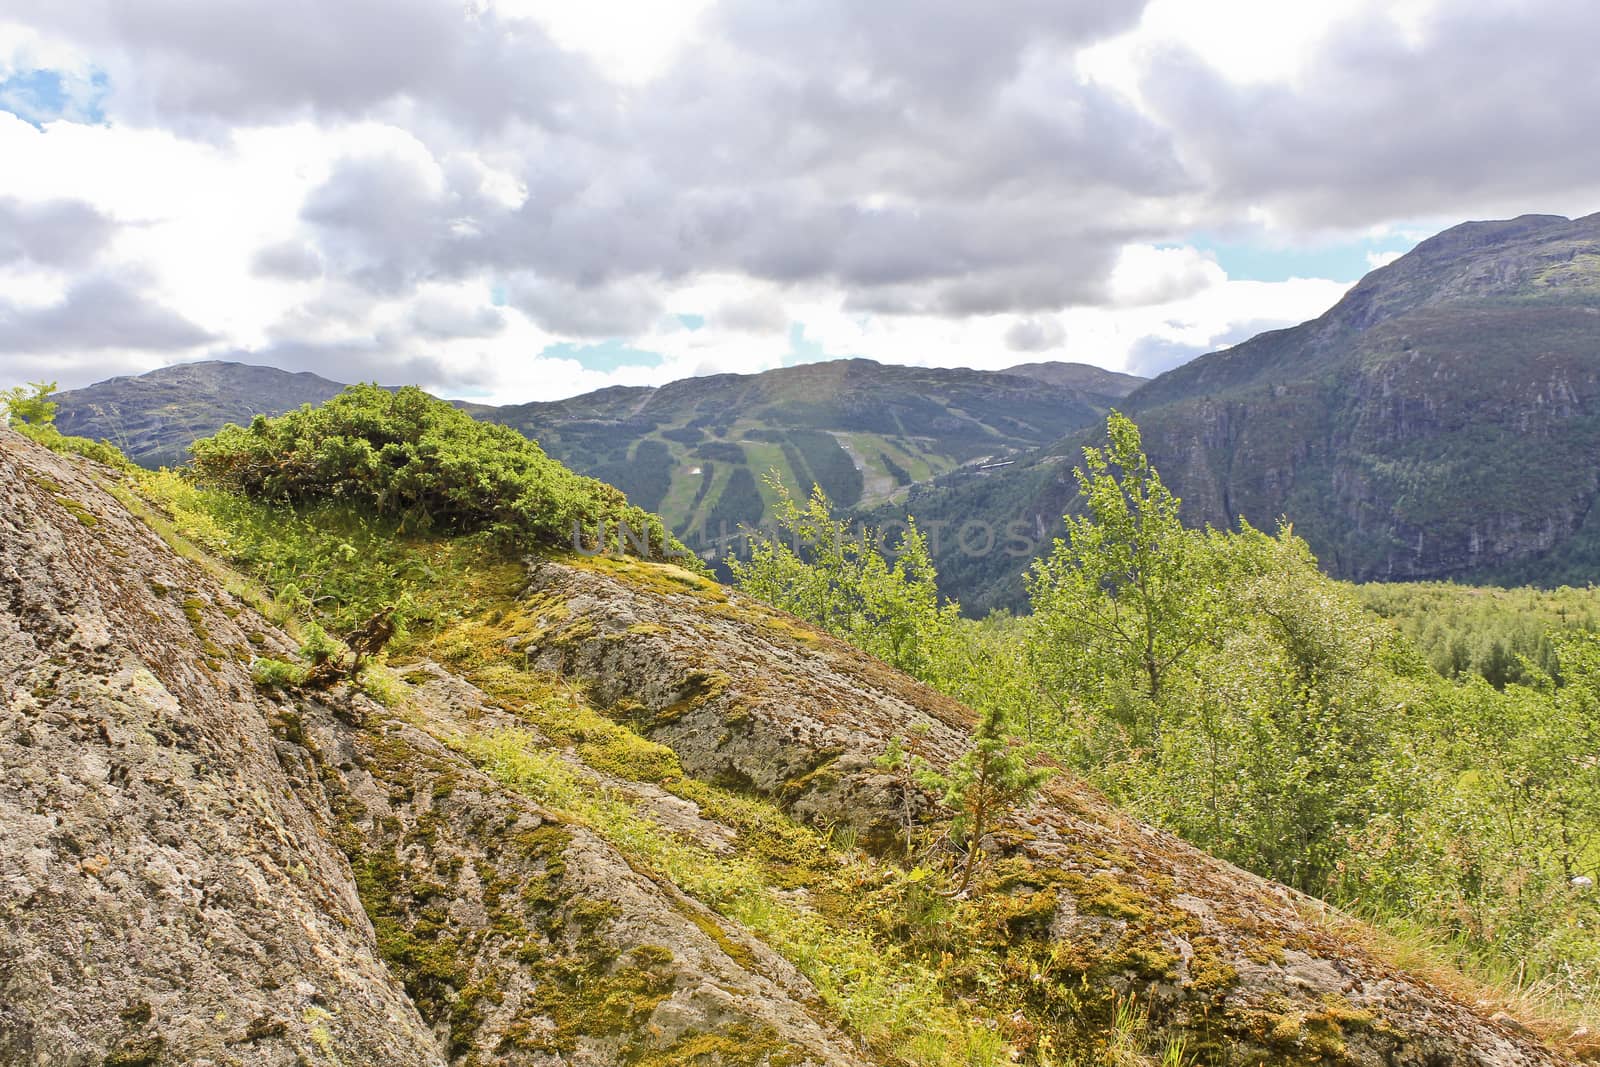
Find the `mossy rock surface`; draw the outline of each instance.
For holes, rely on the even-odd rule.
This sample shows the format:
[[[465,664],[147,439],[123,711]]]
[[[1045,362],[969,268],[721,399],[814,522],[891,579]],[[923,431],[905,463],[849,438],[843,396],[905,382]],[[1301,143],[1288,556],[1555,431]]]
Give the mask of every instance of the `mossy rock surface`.
[[[951,989],[1004,989],[1031,1027],[1058,1030],[1057,1047],[1067,1047],[1076,1028],[1062,1018],[1105,1019],[1121,999],[1136,994],[1157,1029],[1182,1034],[1204,1063],[1555,1063],[1560,1056],[1394,968],[1309,917],[1312,902],[1125,817],[1090,788],[1063,773],[989,840],[996,851],[983,895],[948,915],[945,937],[973,960],[966,972],[952,971]],[[891,859],[906,796],[874,762],[896,736],[938,768],[962,754],[973,718],[971,711],[793,618],[730,590],[720,597],[679,595],[645,562],[612,567],[547,558],[533,569],[530,595],[564,604],[568,619],[543,629],[519,650],[528,661],[581,682],[596,702],[673,752],[688,775],[766,799],[806,824],[848,828],[860,844]],[[929,798],[917,796],[912,805],[919,821],[936,817]]]

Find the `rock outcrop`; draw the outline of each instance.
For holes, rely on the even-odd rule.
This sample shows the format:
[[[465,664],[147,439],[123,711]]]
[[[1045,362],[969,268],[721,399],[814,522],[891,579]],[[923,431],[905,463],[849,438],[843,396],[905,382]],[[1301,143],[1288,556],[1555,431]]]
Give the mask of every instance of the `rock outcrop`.
[[[1011,949],[1026,953],[1028,941],[1075,976],[1139,992],[1168,1024],[1191,1033],[1191,1048],[1213,1051],[1228,1063],[1332,1063],[1398,1067],[1456,1064],[1530,1065],[1562,1062],[1513,1025],[1489,1019],[1353,945],[1338,933],[1324,905],[1201,853],[1177,839],[1123,817],[1092,789],[1063,774],[996,836],[996,850],[1010,858],[1007,892],[1028,897],[1040,920]],[[587,680],[594,694],[649,737],[671,747],[691,774],[753,790],[813,824],[853,826],[867,842],[888,843],[898,825],[902,800],[896,781],[873,762],[898,737],[935,767],[946,767],[965,750],[972,712],[856,650],[743,596],[680,572],[663,582],[661,569],[625,561],[596,560],[579,566],[549,561],[535,568],[529,596],[541,611],[539,635],[523,648],[547,665]]]
[[[259,691],[248,666],[257,653],[289,654],[290,640],[247,606],[203,562],[180,557],[115,498],[117,473],[50,453],[0,427],[0,836],[0,1063],[21,1065],[292,1064],[402,1065],[771,1062],[814,1065],[863,1063],[846,1039],[816,1017],[816,995],[789,965],[672,887],[634,868],[608,844],[493,781],[431,733],[352,693],[309,696]],[[485,730],[508,722],[473,687],[443,674],[418,688],[415,714],[441,731],[464,728],[463,706]],[[737,1047],[747,1058],[692,1059]]]

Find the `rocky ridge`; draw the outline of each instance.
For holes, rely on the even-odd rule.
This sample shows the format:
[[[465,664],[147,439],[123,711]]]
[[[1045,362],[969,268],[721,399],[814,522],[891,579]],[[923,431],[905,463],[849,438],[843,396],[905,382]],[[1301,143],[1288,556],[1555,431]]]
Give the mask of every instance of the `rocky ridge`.
[[[1031,940],[1070,973],[1144,992],[1173,1022],[1223,1049],[1229,1063],[1528,1064],[1561,1062],[1514,1027],[1491,1021],[1350,945],[1325,924],[1322,904],[1201,853],[1177,839],[1127,819],[1081,782],[1062,776],[996,835],[995,852],[1010,859],[1007,892],[1039,911],[1012,951],[1026,951]],[[963,750],[973,713],[847,645],[799,626],[791,618],[716,585],[692,583],[667,594],[635,584],[646,565],[602,560],[599,570],[550,562],[536,569],[530,591],[543,606],[541,635],[526,647],[547,665],[588,679],[596,696],[647,736],[671,747],[691,774],[748,788],[812,823],[850,825],[867,841],[887,847],[897,829],[901,800],[894,780],[872,762],[896,736],[935,766],[948,766]]]

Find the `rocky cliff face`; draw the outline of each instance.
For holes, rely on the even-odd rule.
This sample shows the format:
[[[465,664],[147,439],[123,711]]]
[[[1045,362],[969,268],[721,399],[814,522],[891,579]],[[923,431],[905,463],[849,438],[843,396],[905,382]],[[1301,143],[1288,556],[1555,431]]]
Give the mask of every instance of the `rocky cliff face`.
[[[1454,579],[1550,585],[1591,581],[1600,565],[1600,519],[1594,518],[1600,471],[1600,218],[1526,217],[1453,227],[1361,280],[1337,305],[1315,320],[1200,357],[1134,390],[1117,406],[1140,424],[1151,460],[1182,501],[1186,523],[1231,526],[1241,517],[1266,530],[1286,516],[1336,577],[1358,580]],[[1075,503],[1076,486],[1053,470],[1080,462],[1081,448],[1104,437],[1101,429],[1077,433],[1002,472],[951,475],[909,503],[919,520],[958,527],[973,518],[1000,525],[1018,518],[1056,528],[1061,514]],[[949,592],[973,612],[1023,603],[1019,574],[1029,561],[970,560],[952,549],[939,561]]]
[[[919,933],[850,919],[899,882],[892,856],[904,818],[932,819],[931,798],[909,793],[874,762],[891,737],[905,737],[934,766],[945,766],[963,751],[971,713],[852,649],[708,581],[667,566],[558,557],[533,564],[516,599],[495,605],[438,654],[397,668],[399,694],[383,705],[346,688],[307,694],[253,686],[251,657],[287,651],[290,639],[255,613],[217,564],[179,554],[123,505],[117,473],[49,453],[0,428],[0,939],[0,1064],[853,1064],[943,1061],[882,1043],[883,1020],[855,1009],[850,987],[881,976],[818,966],[827,944],[796,940],[793,929],[833,931],[878,947],[883,974],[900,974]],[[1345,935],[1355,924],[1121,816],[1089,789],[1061,777],[992,836],[982,893],[951,903],[940,924],[959,934],[946,988],[929,993],[1021,1056],[1094,1027],[1104,1003],[1136,993],[1158,1031],[1188,1035],[1191,1051],[1217,1064],[1547,1065],[1567,1062],[1529,1036],[1386,964]],[[770,881],[755,888],[732,881],[754,870]]]
[[[1369,275],[1323,318],[1199,359],[1129,397],[1129,409],[1146,429],[1152,458],[1184,498],[1190,521],[1226,524],[1242,516],[1269,528],[1281,514],[1289,516],[1334,573],[1357,580],[1512,576],[1551,582],[1584,578],[1598,561],[1586,523],[1600,485],[1595,472],[1600,453],[1600,218],[1525,217],[1459,226],[1428,240],[1394,263]]]

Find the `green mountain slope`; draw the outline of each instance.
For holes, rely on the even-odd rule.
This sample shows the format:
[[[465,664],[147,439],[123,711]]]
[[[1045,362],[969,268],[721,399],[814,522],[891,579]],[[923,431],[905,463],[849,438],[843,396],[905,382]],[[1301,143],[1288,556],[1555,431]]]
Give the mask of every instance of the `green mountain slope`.
[[[903,499],[909,486],[965,465],[1010,456],[1039,446],[1074,428],[1094,424],[1117,398],[1120,380],[1087,373],[1081,379],[1102,392],[1014,373],[882,365],[868,360],[845,360],[780,369],[754,375],[723,375],[682,380],[656,389],[611,389],[564,401],[497,408],[468,407],[477,416],[511,425],[540,441],[550,453],[576,469],[615,484],[646,509],[657,510],[689,545],[703,551],[768,517],[773,495],[763,476],[773,469],[790,489],[804,491],[815,483],[846,508]]]
[[[363,1065],[386,1067],[585,1064],[595,1067],[912,1067],[1457,1064],[1565,1067],[1578,1061],[1488,1007],[1467,1003],[1390,961],[1371,930],[1318,902],[1214,859],[1123,813],[1067,772],[994,819],[977,877],[960,893],[943,854],[913,865],[898,850],[902,836],[950,841],[955,814],[921,784],[889,772],[884,755],[908,747],[926,769],[948,774],[974,751],[973,711],[792,617],[670,564],[507,546],[485,529],[404,530],[345,488],[394,486],[365,449],[317,449],[325,464],[300,464],[304,430],[348,411],[288,419],[272,470],[341,477],[284,494],[107,467],[51,452],[0,425],[0,821],[0,863],[13,899],[0,942],[24,966],[0,968],[0,1063]],[[419,446],[425,433],[382,423],[339,436],[377,451]],[[468,453],[490,463],[505,435],[474,432],[458,427]],[[403,392],[393,404],[453,428],[459,425]],[[346,634],[349,650],[332,645],[322,623]]]
[[[1141,424],[1151,458],[1181,498],[1188,522],[1226,524],[1240,517],[1265,528],[1287,515],[1333,574],[1358,580],[1458,578],[1544,583],[1587,582],[1600,573],[1600,529],[1590,515],[1600,487],[1600,215],[1573,220],[1542,215],[1453,227],[1366,277],[1319,319],[1198,358],[1131,393],[1120,406]],[[1076,495],[1069,469],[1092,434],[1076,433],[1007,469],[947,479],[914,496],[909,506],[919,517],[948,523],[1025,521],[1051,529]],[[942,570],[970,608],[1017,602],[1025,557],[966,559],[947,545]]]
[[[793,491],[819,484],[842,506],[868,506],[904,498],[908,487],[959,467],[1040,448],[1076,427],[1092,425],[1139,380],[1077,364],[1041,363],[999,372],[881,365],[864,359],[785,368],[754,375],[723,375],[683,380],[656,389],[616,387],[560,401],[498,407],[461,403],[474,417],[519,428],[572,468],[616,485],[647,510],[659,512],[696,551],[714,552],[720,542],[768,519],[773,494],[764,477],[772,469]],[[146,467],[182,462],[190,442],[226,424],[324,401],[343,388],[327,379],[238,364],[214,362],[184,365],[60,394],[58,421],[65,433],[114,441]]]

